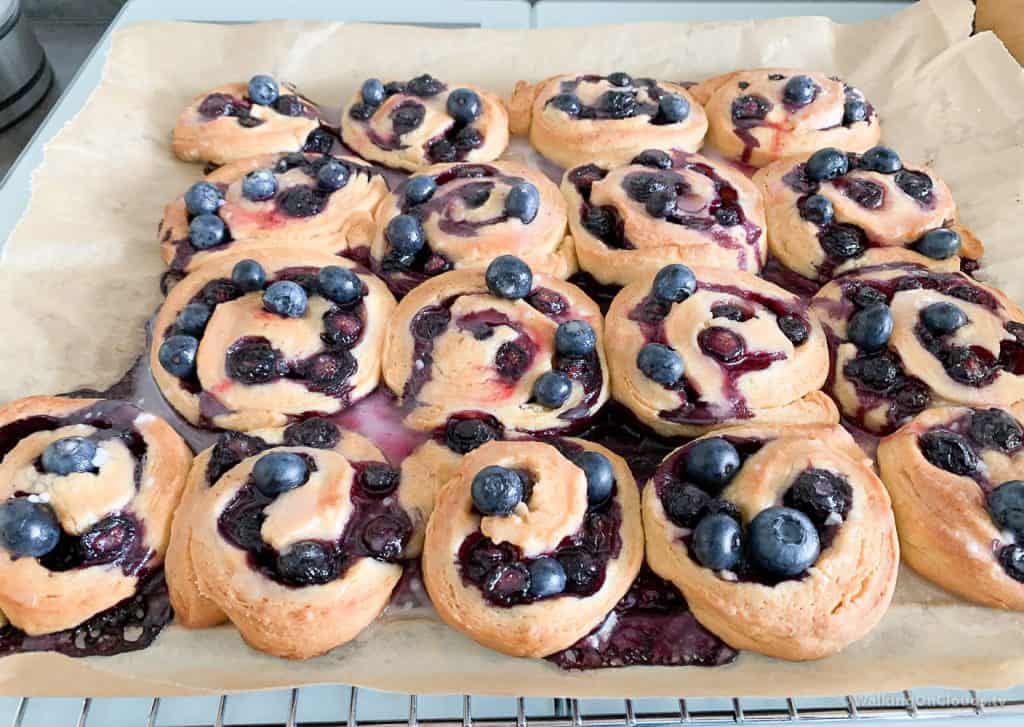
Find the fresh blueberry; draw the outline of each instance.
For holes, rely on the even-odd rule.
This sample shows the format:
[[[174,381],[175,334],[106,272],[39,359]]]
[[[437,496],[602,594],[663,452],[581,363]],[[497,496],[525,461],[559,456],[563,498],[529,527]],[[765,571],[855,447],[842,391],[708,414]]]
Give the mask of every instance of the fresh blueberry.
[[[524,224],[528,224],[534,220],[539,211],[540,197],[537,187],[529,182],[521,182],[511,187],[505,200],[505,213],[510,217],[520,219]]]
[[[254,201],[264,201],[273,197],[277,193],[278,185],[276,178],[270,169],[258,169],[249,173],[243,178],[242,187],[242,193],[245,198]]]
[[[619,87],[627,87],[633,85],[633,80],[626,72],[613,72],[607,76],[607,80],[611,85]]]
[[[572,381],[565,373],[558,371],[548,371],[536,379],[533,388],[533,397],[535,401],[546,408],[553,409],[560,407],[568,400],[572,390]]]
[[[404,195],[407,202],[412,205],[416,205],[421,204],[429,200],[434,194],[437,188],[435,180],[429,175],[412,176],[406,183],[404,189]]]
[[[866,351],[874,351],[882,348],[888,341],[893,331],[893,316],[888,306],[884,304],[875,304],[859,310],[851,317],[847,326],[847,338],[859,348]]]
[[[825,526],[834,514],[842,518],[846,516],[852,503],[853,492],[846,478],[827,470],[815,468],[808,468],[799,474],[794,482],[784,495],[783,501],[786,506],[803,512],[819,527]]]
[[[687,484],[673,483],[665,491],[662,496],[662,503],[665,511],[671,521],[680,527],[689,528],[694,528],[705,512],[711,498],[705,491],[693,485]]]
[[[41,455],[41,463],[44,470],[49,473],[62,476],[74,473],[94,472],[96,468],[94,461],[97,451],[96,443],[83,437],[74,436],[56,440],[48,445]]]
[[[361,89],[361,97],[366,104],[373,106],[378,106],[383,103],[387,95],[384,85],[379,79],[371,78],[363,82]]]
[[[684,362],[678,353],[671,348],[657,343],[647,343],[640,350],[637,357],[637,365],[641,372],[650,379],[665,386],[671,386],[677,383],[682,377],[684,373]]]
[[[742,553],[742,532],[738,522],[725,513],[715,513],[708,515],[700,520],[693,532],[692,547],[697,560],[703,566],[715,571],[730,570],[739,563]]]
[[[602,504],[610,498],[615,484],[615,474],[611,463],[607,457],[600,452],[585,450],[574,459],[575,464],[584,471],[587,482],[587,493],[588,505],[592,507]]]
[[[979,458],[973,449],[963,436],[952,431],[939,429],[927,432],[919,437],[919,447],[926,460],[934,466],[956,475],[965,476],[973,474],[979,468]]]
[[[308,297],[306,291],[297,283],[285,280],[276,282],[270,285],[263,294],[263,303],[266,310],[286,317],[297,318],[305,314],[308,304]]]
[[[820,552],[820,542],[816,528],[809,518],[800,511],[785,507],[771,507],[760,512],[749,524],[749,534],[751,558],[755,565],[767,573],[780,577],[793,577],[802,573],[815,563]]]
[[[857,99],[850,99],[845,102],[844,106],[843,125],[847,126],[854,123],[865,121],[868,117],[868,106],[863,100]]]
[[[37,558],[45,556],[56,547],[61,535],[61,529],[55,513],[49,505],[31,502],[25,498],[8,499],[0,508],[0,544],[13,558],[24,557]]]
[[[158,352],[158,359],[161,365],[168,373],[179,378],[183,378],[190,375],[195,370],[195,363],[199,342],[195,337],[184,335],[174,335],[167,338],[161,345]]]
[[[631,160],[631,164],[637,164],[654,168],[663,169],[667,170],[673,168],[673,162],[671,156],[667,153],[661,150],[655,149],[649,149],[643,151]]]
[[[385,232],[386,239],[397,253],[404,256],[414,256],[425,246],[425,234],[419,219],[411,215],[402,214],[394,217],[388,222]]]
[[[932,259],[942,260],[950,258],[958,253],[961,245],[961,239],[958,233],[948,228],[936,228],[925,233],[914,245],[914,249],[921,254]]]
[[[1018,480],[1010,480],[999,485],[990,492],[987,497],[987,506],[992,519],[1000,529],[1010,531],[1015,534],[1024,535],[1024,481]]]
[[[320,166],[317,172],[317,181],[319,188],[328,191],[335,191],[342,188],[348,183],[350,175],[350,170],[346,165],[337,160],[331,159]]]
[[[824,148],[812,154],[805,164],[805,173],[811,179],[817,181],[833,180],[846,174],[849,170],[849,161],[847,155],[841,150],[834,148]]]
[[[209,305],[199,302],[187,304],[181,311],[176,318],[175,325],[177,332],[190,336],[197,337],[201,336],[212,314],[212,309]]]
[[[253,484],[262,494],[272,497],[296,488],[306,483],[310,474],[308,465],[304,457],[299,454],[291,452],[272,452],[261,457],[253,466],[251,475]]]
[[[226,235],[226,227],[223,221],[218,216],[208,213],[204,213],[193,218],[189,226],[191,243],[196,248],[202,250],[224,243]]]
[[[651,193],[644,204],[646,212],[653,217],[660,219],[666,217],[674,211],[677,205],[678,197],[674,189],[667,188],[657,190]]]
[[[1014,417],[999,409],[992,408],[975,411],[972,415],[969,430],[970,436],[982,446],[994,447],[1004,452],[1012,452],[1024,446],[1024,430]]]
[[[565,591],[566,583],[566,573],[560,562],[554,558],[545,556],[536,559],[529,564],[530,583],[529,590],[530,594],[536,598],[541,598],[558,595]]]
[[[967,324],[968,320],[966,314],[957,306],[948,302],[936,302],[927,306],[920,311],[921,321],[930,332],[938,336],[942,336],[950,334]]]
[[[522,476],[516,471],[492,464],[480,470],[473,479],[471,486],[471,494],[474,505],[479,513],[486,516],[508,516],[522,500],[524,496],[524,484]]]
[[[831,222],[834,216],[834,209],[830,199],[816,193],[805,198],[799,205],[799,211],[802,218],[817,225],[822,226]]]
[[[198,182],[190,187],[184,195],[184,199],[187,212],[192,215],[212,214],[216,212],[223,203],[223,198],[219,189],[213,184],[206,182]]]
[[[686,452],[684,475],[686,480],[695,484],[710,493],[716,493],[726,486],[740,468],[741,462],[739,453],[731,443],[719,436],[696,441]]]
[[[261,74],[252,77],[248,84],[248,95],[251,101],[255,104],[266,106],[274,103],[279,98],[279,89],[278,85],[274,79],[268,75]]]
[[[581,320],[572,320],[561,324],[556,328],[555,341],[556,351],[562,355],[579,357],[587,355],[593,352],[596,346],[596,333],[593,328],[588,322]]]
[[[899,156],[893,149],[880,145],[878,145],[867,150],[860,158],[860,167],[868,170],[886,174],[892,174],[898,172],[902,167],[902,163]]]
[[[246,259],[239,262],[233,267],[231,277],[233,283],[242,291],[247,292],[261,290],[266,280],[266,275],[264,269],[257,261],[250,259]]]
[[[488,266],[485,273],[486,284],[490,292],[497,297],[513,300],[524,298],[529,294],[532,288],[533,280],[532,272],[527,264],[517,257],[510,255],[501,255],[493,260]]]
[[[678,94],[663,94],[658,101],[658,117],[669,123],[677,123],[686,119],[690,113],[690,105],[686,98]]]
[[[556,108],[564,112],[570,116],[575,117],[579,115],[582,109],[582,105],[581,100],[574,94],[565,93],[554,96],[549,103]]]
[[[451,91],[446,102],[446,111],[457,123],[466,124],[472,123],[481,114],[481,100],[478,94],[470,89],[462,88]]]
[[[691,296],[697,289],[697,280],[692,270],[683,264],[672,264],[661,268],[655,277],[652,288],[653,295],[658,301],[668,304],[682,302]]]
[[[363,289],[363,283],[356,273],[349,269],[338,266],[326,266],[319,271],[318,278],[318,283],[321,293],[330,300],[341,305],[347,305],[362,297]]]
[[[802,107],[812,102],[815,98],[820,88],[810,76],[802,75],[797,75],[791,77],[786,83],[783,89],[783,99],[785,103],[791,106],[797,106]]]
[[[284,581],[299,586],[322,585],[330,582],[336,578],[339,572],[337,560],[322,544],[314,541],[302,541],[294,544],[277,556],[277,571]]]

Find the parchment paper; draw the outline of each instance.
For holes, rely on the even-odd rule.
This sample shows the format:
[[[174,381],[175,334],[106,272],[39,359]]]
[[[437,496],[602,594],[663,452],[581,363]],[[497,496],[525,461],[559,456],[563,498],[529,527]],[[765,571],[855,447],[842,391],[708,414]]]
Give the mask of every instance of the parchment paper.
[[[263,71],[297,82],[314,99],[335,107],[367,76],[405,79],[424,71],[508,93],[517,79],[539,79],[558,72],[620,70],[667,79],[697,79],[736,68],[776,64],[834,71],[863,89],[882,114],[884,139],[907,159],[930,161],[951,185],[965,219],[987,245],[983,275],[1024,303],[1021,227],[1024,217],[1024,73],[991,33],[970,37],[972,5],[968,0],[928,0],[893,17],[855,26],[840,26],[819,18],[691,25],[662,24],[528,31],[454,30],[289,22],[235,26],[147,23],[117,32],[102,81],[84,108],[48,146],[43,164],[33,177],[32,203],[10,239],[0,269],[0,400],[85,386],[102,389],[117,380],[143,348],[143,325],[159,302],[158,277],[163,271],[154,232],[164,203],[196,179],[201,169],[174,160],[168,137],[178,111],[202,90]],[[73,660],[47,653],[0,658],[0,693],[31,696],[154,696],[336,683],[421,693],[484,693],[500,695],[637,697],[650,696],[842,694],[929,686],[996,688],[1024,682],[1024,616],[967,605],[903,571],[892,609],[874,634],[837,656],[816,663],[786,663],[743,653],[732,666],[713,669],[639,667],[568,674],[543,661],[512,659],[484,649],[422,612],[390,613],[354,642],[309,663],[291,663],[248,650],[231,627],[193,633],[172,625],[148,651],[104,659]]]

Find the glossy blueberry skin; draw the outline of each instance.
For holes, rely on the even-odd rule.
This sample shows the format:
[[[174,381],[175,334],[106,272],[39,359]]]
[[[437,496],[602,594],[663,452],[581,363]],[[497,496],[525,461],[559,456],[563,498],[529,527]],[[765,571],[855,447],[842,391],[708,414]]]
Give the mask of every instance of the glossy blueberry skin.
[[[0,547],[7,551],[13,558],[27,557],[34,558],[42,557],[51,552],[57,545],[61,535],[61,529],[55,513],[49,505],[31,502],[25,498],[13,498],[0,505]]]
[[[488,266],[485,273],[486,284],[490,292],[497,297],[512,300],[520,299],[526,297],[531,292],[533,281],[532,272],[527,264],[523,260],[511,255],[501,255],[493,260]]]
[[[331,556],[320,543],[312,541],[302,541],[292,545],[285,551],[278,555],[276,563],[278,572],[285,581],[299,586],[320,585],[330,582],[336,578],[338,571],[337,565]]]
[[[346,305],[354,302],[362,297],[363,285],[361,280],[356,273],[349,269],[338,266],[328,266],[321,269],[318,275],[318,283],[319,289],[324,296],[330,300],[341,305]]]
[[[277,193],[278,185],[276,178],[270,169],[258,169],[249,173],[243,178],[242,187],[242,193],[245,198],[254,201],[264,201],[273,197]]]
[[[697,485],[709,493],[715,494],[727,485],[742,465],[739,453],[731,443],[721,437],[714,437],[697,441],[687,450],[684,469],[685,479]]]
[[[536,402],[545,408],[554,409],[562,406],[568,399],[572,390],[571,379],[564,373],[557,371],[548,371],[536,379],[533,388],[533,397]]]
[[[437,186],[435,180],[430,175],[422,175],[412,177],[407,181],[403,190],[405,198],[409,204],[416,205],[421,204],[429,200],[435,193]]]
[[[177,318],[175,324],[177,331],[183,334],[196,337],[201,336],[206,327],[212,314],[212,310],[210,306],[203,303],[195,302],[197,303],[190,303],[182,309]]]
[[[888,147],[879,145],[867,150],[860,158],[860,167],[872,171],[888,174],[894,173],[902,169],[902,163],[900,157],[895,151]]]
[[[667,304],[682,302],[695,292],[697,288],[697,280],[692,270],[683,264],[672,264],[662,268],[655,276],[652,288],[652,293],[657,300]]]
[[[286,317],[297,318],[305,314],[308,306],[308,297],[304,289],[294,281],[279,281],[270,285],[263,293],[263,303],[266,310]]]
[[[707,515],[700,520],[693,532],[692,545],[695,557],[701,565],[714,571],[731,570],[739,563],[742,555],[742,532],[739,523],[729,515],[720,512]]]
[[[645,209],[648,214],[656,218],[665,218],[674,211],[677,205],[678,197],[674,189],[655,190],[647,199],[645,203]]]
[[[336,160],[330,160],[323,164],[319,169],[317,173],[317,183],[320,188],[327,191],[335,191],[340,189],[347,185],[350,177],[350,172],[347,166]]]
[[[868,109],[867,105],[864,101],[857,99],[853,99],[845,102],[844,107],[843,124],[848,125],[859,122],[865,121],[868,117]]]
[[[495,465],[491,465],[480,470],[473,479],[471,486],[471,495],[476,511],[485,516],[508,516],[522,500],[524,495],[524,484],[521,476],[513,470]]]
[[[604,454],[590,450],[585,450],[576,457],[574,463],[584,471],[587,482],[587,497],[589,506],[596,506],[602,504],[610,498],[615,484],[615,477],[614,470],[610,461]]]
[[[690,104],[684,97],[678,94],[665,94],[659,98],[658,103],[659,109],[658,116],[669,123],[676,123],[684,121],[690,115]]]
[[[596,347],[596,333],[593,328],[588,322],[581,320],[572,320],[560,324],[556,330],[555,337],[555,345],[557,353],[568,356],[584,356],[593,352]]]
[[[1018,480],[1010,480],[999,485],[990,492],[987,497],[987,504],[988,510],[995,524],[1002,530],[1007,530],[1017,535],[1024,535],[1024,481]]]
[[[948,228],[936,228],[925,233],[914,245],[914,249],[921,254],[932,259],[942,260],[950,258],[959,252],[961,244],[961,239],[958,233]]]
[[[967,324],[968,319],[965,313],[957,306],[948,302],[937,302],[929,305],[920,311],[920,317],[922,322],[929,331],[936,335],[942,336],[950,334]]]
[[[538,558],[529,564],[530,582],[529,593],[536,598],[541,598],[558,595],[564,592],[566,584],[566,574],[564,568],[557,559],[545,556]]]
[[[206,182],[198,182],[190,187],[184,195],[184,200],[187,212],[192,215],[211,214],[215,213],[223,203],[223,198],[218,188],[213,184]]]
[[[631,164],[638,164],[654,168],[665,169],[671,169],[674,164],[670,155],[662,150],[654,149],[649,149],[643,151],[631,160]]]
[[[246,259],[236,263],[232,270],[231,279],[242,291],[247,292],[257,291],[262,289],[266,280],[266,275],[264,269],[257,261],[250,259]]]
[[[846,154],[839,149],[831,148],[824,148],[812,154],[805,164],[806,177],[816,181],[833,180],[846,174],[849,170],[849,162]]]
[[[262,456],[255,464],[252,469],[251,476],[253,484],[261,493],[269,497],[273,497],[282,493],[296,488],[306,483],[309,477],[309,468],[304,458],[299,454],[292,452],[272,452]]]
[[[401,255],[414,256],[425,246],[425,235],[420,221],[412,215],[401,214],[393,218],[388,222],[385,232],[385,237],[395,251]]]
[[[760,512],[750,523],[748,533],[752,562],[763,571],[778,577],[793,577],[802,573],[815,563],[820,552],[820,540],[816,529],[808,517],[799,511],[784,507],[771,507]]]
[[[892,314],[887,305],[879,303],[871,305],[858,311],[851,317],[847,326],[847,338],[859,348],[865,351],[875,351],[886,345],[892,333],[894,324]]]
[[[582,104],[579,98],[574,94],[565,93],[554,96],[551,101],[551,105],[573,117],[578,116],[582,108]]]
[[[505,212],[509,217],[521,220],[524,224],[528,224],[534,220],[538,214],[540,202],[540,195],[536,186],[528,182],[522,182],[513,186],[509,191],[505,201]]]
[[[191,242],[194,247],[201,250],[211,248],[224,242],[226,235],[226,227],[223,221],[217,216],[213,214],[202,214],[195,217],[189,225],[189,233]]]
[[[463,124],[469,124],[479,117],[481,110],[481,100],[478,94],[470,89],[460,88],[452,91],[447,98],[446,105],[447,113],[457,122]]]
[[[74,436],[56,440],[48,445],[41,455],[41,463],[44,470],[49,473],[61,476],[65,476],[74,473],[92,472],[96,470],[94,462],[97,451],[96,443],[83,437]]]
[[[274,103],[278,98],[280,93],[278,85],[274,79],[268,75],[262,74],[252,77],[248,84],[248,95],[251,101],[256,104],[265,106]]]
[[[818,225],[825,225],[832,221],[834,214],[834,209],[830,200],[822,195],[815,194],[807,197],[800,206],[799,210],[802,218]]]
[[[791,76],[786,83],[783,90],[783,99],[786,104],[793,106],[804,106],[812,102],[815,98],[819,88],[810,76],[802,75]]]
[[[184,335],[175,335],[167,338],[161,345],[158,351],[158,360],[162,367],[173,376],[180,378],[190,375],[195,370],[195,360],[198,349],[198,341],[195,337]]]
[[[684,362],[677,352],[670,348],[661,344],[653,343],[648,343],[641,348],[637,357],[637,365],[640,371],[650,379],[665,386],[675,385],[682,377],[684,373]]]
[[[387,95],[384,85],[378,78],[370,78],[363,82],[361,89],[361,96],[364,102],[372,106],[379,106],[386,99]]]
[[[633,80],[626,72],[613,72],[607,76],[607,80],[611,85],[619,87],[627,87],[633,85]]]

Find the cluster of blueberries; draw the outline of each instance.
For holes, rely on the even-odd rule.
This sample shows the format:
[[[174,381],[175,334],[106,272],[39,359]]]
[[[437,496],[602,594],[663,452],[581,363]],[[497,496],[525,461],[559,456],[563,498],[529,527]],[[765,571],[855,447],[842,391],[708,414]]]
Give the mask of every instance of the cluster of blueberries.
[[[588,119],[603,118],[620,119],[632,117],[645,110],[638,102],[634,79],[624,72],[615,72],[605,78],[615,89],[609,90],[602,94],[595,108],[584,104],[578,95],[567,90],[552,97],[547,103],[575,119]],[[689,117],[691,109],[688,100],[680,94],[659,92],[653,82],[645,79],[642,85],[646,85],[650,95],[652,91],[657,94],[657,108],[650,111],[652,117],[650,123],[657,125],[672,124],[684,121]]]
[[[249,128],[261,125],[265,120],[250,115],[250,104],[271,107],[281,115],[296,117],[307,113],[307,106],[294,94],[281,94],[277,83],[271,76],[260,74],[250,78],[247,90],[248,104],[244,99],[240,102],[230,95],[221,93],[210,94],[199,104],[198,112],[209,119],[224,116],[235,117],[239,125]]]
[[[682,379],[684,372],[684,363],[682,358],[674,349],[659,343],[646,343],[640,350],[637,356],[637,365],[640,371],[650,379],[666,387],[674,386]],[[661,269],[655,277],[652,289],[652,295],[656,301],[668,305],[681,302],[690,297],[697,290],[697,280],[692,270],[681,264],[672,264]]]
[[[783,103],[792,110],[804,107],[815,100],[821,88],[811,77],[801,74],[789,78],[783,88]],[[765,119],[773,104],[763,96],[750,94],[737,97],[732,103],[731,114],[734,120],[740,124],[749,125]],[[870,114],[870,109],[867,103],[856,94],[848,85],[845,94],[842,124],[846,126],[866,120]],[[786,77],[782,74],[771,74],[768,78],[773,81],[783,81]],[[750,83],[742,80],[739,84],[740,90],[746,90]]]

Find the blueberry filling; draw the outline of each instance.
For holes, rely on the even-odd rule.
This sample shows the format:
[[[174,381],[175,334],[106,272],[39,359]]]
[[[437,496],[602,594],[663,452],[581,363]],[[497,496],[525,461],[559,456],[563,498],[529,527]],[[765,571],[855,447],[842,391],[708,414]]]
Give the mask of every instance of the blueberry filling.
[[[463,414],[450,417],[444,429],[443,439],[448,448],[457,454],[464,455],[490,441],[503,439],[503,429],[499,422],[490,415],[481,413],[475,416],[468,416]]]
[[[560,92],[548,100],[546,104],[566,113],[571,119],[592,120],[618,120],[646,116],[649,123],[656,125],[679,123],[688,118],[690,111],[689,103],[682,95],[669,92],[650,79],[633,79],[622,73],[613,73],[608,76],[586,75],[560,82]],[[584,103],[576,93],[581,84],[595,84],[606,81],[613,87],[600,95],[594,104]]]

